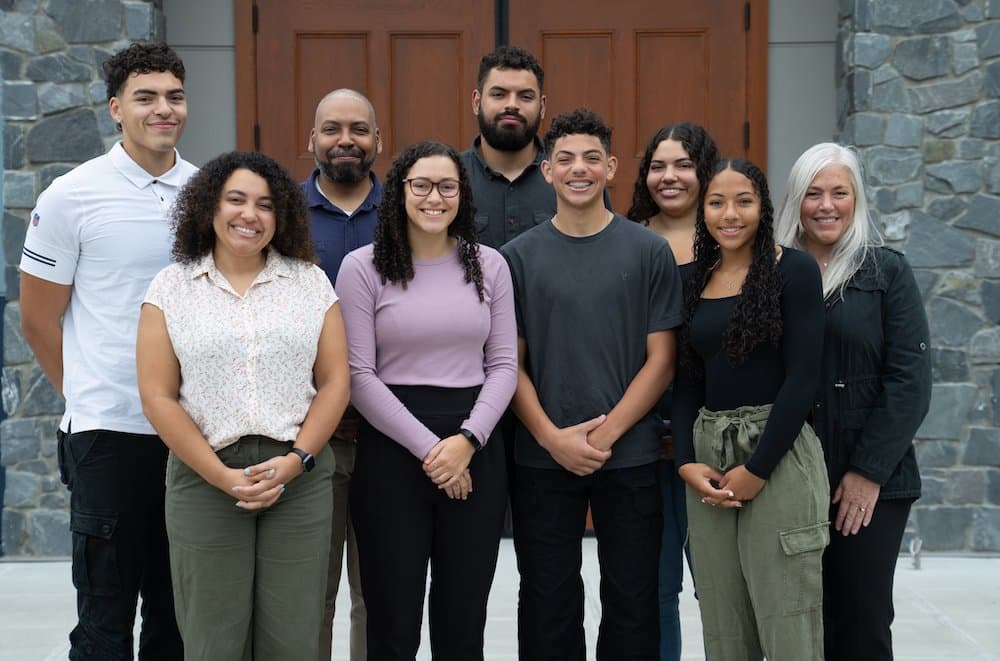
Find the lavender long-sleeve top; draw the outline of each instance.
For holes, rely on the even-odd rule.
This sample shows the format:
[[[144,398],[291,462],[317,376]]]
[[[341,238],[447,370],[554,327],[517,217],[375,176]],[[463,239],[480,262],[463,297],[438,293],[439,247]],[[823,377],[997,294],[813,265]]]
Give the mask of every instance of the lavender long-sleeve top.
[[[346,255],[336,280],[348,340],[352,403],[371,425],[399,443],[421,461],[440,439],[407,410],[387,385],[421,385],[458,388],[482,386],[474,407],[462,425],[485,443],[511,400],[517,383],[516,328],[512,283],[507,263],[495,249],[479,246],[484,282],[484,301],[480,302],[474,285],[467,282],[456,250],[437,260],[413,260],[414,277],[405,287],[390,283],[383,284],[373,264],[373,247],[369,244]]]

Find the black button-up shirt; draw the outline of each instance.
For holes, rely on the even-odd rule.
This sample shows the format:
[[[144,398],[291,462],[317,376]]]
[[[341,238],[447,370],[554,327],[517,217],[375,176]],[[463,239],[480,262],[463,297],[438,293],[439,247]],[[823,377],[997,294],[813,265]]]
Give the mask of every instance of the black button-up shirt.
[[[476,211],[476,222],[480,243],[497,248],[536,225],[549,220],[556,213],[556,198],[552,186],[545,181],[539,166],[545,157],[542,144],[536,136],[535,143],[537,150],[536,157],[514,181],[510,181],[502,174],[490,168],[485,162],[479,152],[482,137],[477,135],[471,148],[461,153],[461,157],[469,178],[475,201]]]

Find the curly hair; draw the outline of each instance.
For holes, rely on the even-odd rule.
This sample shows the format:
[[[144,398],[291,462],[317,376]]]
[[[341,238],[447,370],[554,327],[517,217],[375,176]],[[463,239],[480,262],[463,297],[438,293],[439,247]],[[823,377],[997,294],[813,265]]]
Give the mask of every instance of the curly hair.
[[[405,210],[407,186],[404,181],[415,163],[424,157],[445,156],[455,164],[460,181],[459,204],[456,216],[447,229],[447,234],[458,239],[458,256],[464,270],[466,282],[474,284],[480,301],[484,301],[483,273],[479,257],[479,247],[475,219],[475,208],[469,180],[458,153],[449,145],[435,141],[423,141],[410,146],[397,157],[386,176],[373,241],[373,262],[383,284],[390,282],[405,287],[414,277],[412,254],[408,236],[408,217]]]
[[[715,167],[709,181],[722,171],[729,170],[740,173],[752,183],[760,202],[759,225],[754,238],[751,263],[735,306],[723,335],[722,346],[731,365],[739,366],[757,346],[768,344],[778,347],[782,336],[781,298],[782,282],[775,251],[773,210],[765,174],[755,165],[739,157],[720,161]],[[694,244],[695,268],[685,292],[684,315],[681,358],[683,366],[701,379],[705,377],[695,358],[690,340],[690,327],[703,291],[713,269],[719,265],[721,248],[706,228],[704,208],[707,185],[700,190]]]
[[[207,163],[193,176],[179,193],[173,212],[175,239],[172,252],[175,259],[183,263],[193,262],[212,251],[215,245],[214,218],[219,206],[225,184],[236,170],[245,169],[257,174],[267,182],[274,207],[275,233],[269,244],[283,256],[316,263],[305,198],[300,188],[286,171],[275,161],[262,153],[233,151],[218,156]]]
[[[640,164],[631,204],[626,214],[627,218],[637,222],[643,222],[659,213],[659,208],[652,197],[646,182],[654,152],[663,141],[668,140],[679,141],[690,159],[694,161],[696,174],[699,184],[699,190],[703,190],[707,185],[713,168],[720,158],[716,144],[710,135],[702,126],[689,122],[671,123],[660,129],[648,143]]]
[[[608,155],[611,155],[611,141],[613,129],[605,123],[599,115],[585,108],[578,108],[573,111],[561,114],[553,119],[543,141],[546,153],[551,155],[555,142],[560,138],[569,135],[590,135],[598,138]]]
[[[115,53],[101,65],[106,83],[107,101],[121,92],[127,80],[133,73],[144,74],[155,72],[170,72],[183,83],[185,79],[185,67],[179,56],[165,43],[137,42]]]
[[[486,79],[492,69],[529,70],[534,74],[537,80],[539,91],[543,90],[544,72],[537,58],[529,52],[517,46],[503,45],[483,56],[481,60],[477,77],[477,89],[482,93]]]

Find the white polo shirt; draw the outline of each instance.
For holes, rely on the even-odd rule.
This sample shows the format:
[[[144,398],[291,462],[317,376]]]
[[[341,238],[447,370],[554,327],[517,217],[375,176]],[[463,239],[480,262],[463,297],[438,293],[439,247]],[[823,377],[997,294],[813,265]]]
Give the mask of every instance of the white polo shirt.
[[[63,391],[67,406],[60,426],[63,431],[102,429],[129,433],[152,434],[156,433],[142,413],[135,367],[135,344],[139,312],[147,287],[157,273],[171,262],[172,234],[169,212],[179,191],[197,168],[176,155],[174,168],[154,178],[130,158],[119,141],[108,153],[87,162],[58,178],[39,196],[28,226],[20,266],[21,271],[51,282],[73,286],[70,302],[63,319]]]

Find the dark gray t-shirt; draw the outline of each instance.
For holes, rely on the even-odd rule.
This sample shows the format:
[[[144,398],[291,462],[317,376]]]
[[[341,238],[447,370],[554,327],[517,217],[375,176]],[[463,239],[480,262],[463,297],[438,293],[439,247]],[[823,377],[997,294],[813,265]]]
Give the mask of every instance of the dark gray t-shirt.
[[[680,326],[682,319],[681,279],[667,242],[646,228],[616,214],[607,227],[597,234],[583,238],[566,236],[548,220],[518,237],[501,248],[511,267],[515,293],[518,334],[527,344],[526,366],[544,411],[556,426],[564,428],[609,412],[618,402],[646,360],[647,334]],[[623,468],[648,464],[658,459],[660,423],[652,410],[617,441],[604,468]],[[540,468],[561,468],[518,421],[515,439],[515,460],[518,465]]]

